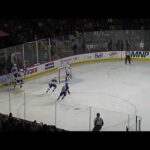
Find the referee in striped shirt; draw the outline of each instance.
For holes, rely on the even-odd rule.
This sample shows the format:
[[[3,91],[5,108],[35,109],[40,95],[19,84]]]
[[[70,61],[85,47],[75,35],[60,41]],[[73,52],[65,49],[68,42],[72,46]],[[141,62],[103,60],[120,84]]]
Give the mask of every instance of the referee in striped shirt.
[[[126,57],[125,58],[125,64],[127,64],[127,59],[130,65],[131,61],[130,56],[130,51],[129,50],[125,52]]]
[[[103,120],[100,116],[100,113],[97,113],[97,115],[94,121],[94,127],[92,131],[100,131],[102,127],[104,124]]]

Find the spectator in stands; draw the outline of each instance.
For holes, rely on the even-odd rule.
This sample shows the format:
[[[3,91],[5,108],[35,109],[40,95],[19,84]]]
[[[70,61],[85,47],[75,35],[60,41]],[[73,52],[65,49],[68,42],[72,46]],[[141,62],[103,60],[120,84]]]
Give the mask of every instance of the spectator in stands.
[[[62,129],[58,129],[54,126],[41,123],[37,123],[37,122],[35,119],[34,122],[29,121],[13,117],[11,112],[9,115],[6,115],[0,114],[0,132],[21,132],[19,131],[28,132],[48,132],[59,131],[57,132],[61,131],[65,131]]]
[[[7,58],[4,52],[0,52],[0,75],[2,75],[6,73],[6,58]]]
[[[34,121],[31,125],[30,130],[34,132],[38,131],[38,128],[36,120],[34,120]]]
[[[108,51],[112,51],[112,40],[111,38],[108,44]]]
[[[3,130],[4,132],[8,130],[8,121],[7,116],[3,115],[1,119],[2,128],[2,132]]]
[[[103,119],[100,117],[100,113],[97,113],[97,115],[94,121],[94,126],[93,131],[100,131],[101,129],[104,124]]]
[[[12,113],[9,113],[9,118],[12,118]]]

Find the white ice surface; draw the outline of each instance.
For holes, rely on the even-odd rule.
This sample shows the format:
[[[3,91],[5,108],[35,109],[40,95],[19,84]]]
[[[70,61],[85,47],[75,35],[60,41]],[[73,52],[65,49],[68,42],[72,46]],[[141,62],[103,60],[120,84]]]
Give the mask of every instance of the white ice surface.
[[[37,122],[42,122],[48,124],[56,125],[57,127],[62,128],[73,131],[88,131],[91,124],[91,130],[93,127],[93,121],[95,117],[97,112],[99,112],[104,120],[104,124],[103,131],[120,131],[125,130],[127,123],[128,114],[131,114],[131,116],[138,115],[142,116],[142,131],[150,131],[150,63],[146,62],[132,62],[131,66],[130,64],[125,65],[123,60],[118,62],[112,62],[96,63],[77,66],[72,69],[73,78],[69,82],[70,89],[71,95],[67,95],[64,100],[58,101],[56,106],[56,100],[61,90],[63,83],[59,84],[58,87],[54,93],[50,92],[46,95],[45,93],[47,89],[48,85],[47,84],[53,76],[57,75],[58,73],[50,74],[35,78],[31,80],[26,80],[24,85],[22,89],[18,88],[14,89],[10,86],[10,96],[9,93],[9,87],[0,90],[0,112],[3,113],[8,114],[10,109],[14,116],[18,117],[25,118],[32,121],[37,119]],[[10,106],[9,103],[9,95],[10,97]],[[91,108],[91,117],[90,114],[90,106]],[[91,122],[89,123],[90,118],[91,118]],[[25,111],[25,117],[24,114],[24,109]]]

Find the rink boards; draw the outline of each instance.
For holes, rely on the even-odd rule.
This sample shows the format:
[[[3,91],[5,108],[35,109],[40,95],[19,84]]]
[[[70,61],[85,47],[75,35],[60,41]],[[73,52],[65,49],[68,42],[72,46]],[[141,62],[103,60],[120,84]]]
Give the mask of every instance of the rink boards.
[[[125,57],[125,51],[109,51],[105,52],[98,52],[85,54],[77,55],[72,56],[64,58],[54,61],[43,64],[36,66],[28,68],[27,67],[25,71],[24,69],[25,79],[30,79],[36,76],[37,76],[48,73],[57,71],[59,67],[60,67],[68,63],[66,62],[69,62],[72,66],[77,65],[89,63],[101,62],[112,61],[119,61],[124,59]],[[131,51],[131,58],[132,60],[145,61],[150,61],[150,52],[148,51]],[[0,87],[3,87],[7,84],[12,82],[12,78],[11,74],[6,75],[0,76]]]

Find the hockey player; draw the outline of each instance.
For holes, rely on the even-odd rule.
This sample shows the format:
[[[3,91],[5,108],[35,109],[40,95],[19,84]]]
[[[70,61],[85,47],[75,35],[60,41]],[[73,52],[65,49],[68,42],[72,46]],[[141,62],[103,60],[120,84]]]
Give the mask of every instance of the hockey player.
[[[58,98],[57,99],[58,101],[61,96],[63,100],[66,95],[68,91],[68,94],[70,94],[68,83],[65,83],[65,84],[62,88],[61,92]]]
[[[130,65],[130,51],[129,50],[125,52],[126,57],[125,58],[125,64],[127,64],[127,60],[128,60]]]
[[[14,64],[11,70],[12,74],[13,74],[14,82],[15,82],[18,75],[18,71],[17,66],[18,65]]]
[[[16,77],[14,88],[19,84],[20,85],[20,89],[21,87],[22,89],[23,79],[20,73],[18,73],[17,75],[17,79]]]
[[[67,62],[67,66],[70,70],[71,68],[71,64],[70,66],[69,62]]]
[[[53,87],[54,87],[53,91],[54,93],[54,91],[57,87],[57,80],[55,76],[49,83],[48,82],[49,87],[46,92],[46,94],[47,94],[49,90]]]
[[[71,69],[71,67],[69,63],[67,63],[66,72],[66,81],[67,81],[72,78]]]
[[[20,74],[22,78],[22,84],[24,84],[23,79],[24,81],[25,75],[24,74],[24,70],[22,69],[20,69]]]
[[[70,78],[70,69],[66,68],[66,76],[65,81],[67,82]]]

